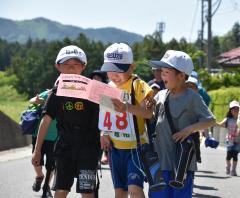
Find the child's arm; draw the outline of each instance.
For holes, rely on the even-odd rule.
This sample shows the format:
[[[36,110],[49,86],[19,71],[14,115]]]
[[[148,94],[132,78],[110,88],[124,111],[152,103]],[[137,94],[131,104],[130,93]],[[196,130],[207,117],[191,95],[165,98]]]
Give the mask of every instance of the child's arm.
[[[185,140],[183,139],[185,139],[191,134],[200,130],[206,129],[212,127],[216,123],[215,120],[216,119],[212,119],[208,121],[204,121],[193,124],[189,126],[174,134],[173,137],[174,141],[176,142],[180,141],[181,142]]]
[[[149,106],[147,102],[145,102],[152,99],[152,97],[151,96],[147,96],[140,104],[141,105],[133,105],[128,103],[124,103],[117,99],[112,99],[113,104],[116,111],[121,112],[125,112],[127,111],[137,116],[144,117],[142,118],[150,119],[153,115],[153,110],[154,106]]]
[[[101,149],[106,150],[104,151],[109,151],[107,150],[111,149],[111,143],[110,138],[108,134],[108,132],[102,131],[101,132],[100,141],[101,145]]]
[[[35,105],[42,104],[45,102],[43,98],[40,98],[38,94],[37,95],[29,100],[30,103],[33,104],[37,104]]]
[[[221,122],[217,122],[216,121],[215,126],[221,127],[225,127],[226,126],[227,118],[224,118]]]
[[[32,163],[34,166],[38,166],[40,164],[41,152],[41,148],[44,141],[45,135],[46,137],[47,132],[52,120],[52,118],[46,114],[45,115],[42,119],[40,124],[37,137],[36,144],[34,152],[32,156]]]

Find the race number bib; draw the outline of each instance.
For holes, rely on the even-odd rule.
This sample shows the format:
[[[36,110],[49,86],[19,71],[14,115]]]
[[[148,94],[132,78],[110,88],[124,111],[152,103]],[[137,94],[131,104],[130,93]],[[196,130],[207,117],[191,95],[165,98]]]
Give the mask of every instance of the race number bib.
[[[134,127],[133,116],[131,113],[126,112],[122,113],[116,112],[117,113],[105,111],[100,107],[99,118],[99,129],[103,131],[111,131],[110,136],[115,139],[122,141],[131,141],[136,140]]]

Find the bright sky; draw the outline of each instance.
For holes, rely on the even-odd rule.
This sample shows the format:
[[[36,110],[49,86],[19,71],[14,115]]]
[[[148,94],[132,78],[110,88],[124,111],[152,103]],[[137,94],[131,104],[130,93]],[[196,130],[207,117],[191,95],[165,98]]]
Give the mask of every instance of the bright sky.
[[[189,41],[194,41],[197,37],[197,33],[200,28],[201,6],[201,0],[121,0],[119,1],[107,0],[26,0],[1,0],[0,7],[0,17],[16,20],[30,19],[38,17],[44,17],[65,24],[78,26],[84,28],[116,27],[128,31],[137,33],[143,35],[152,34],[156,28],[156,24],[159,22],[165,22],[166,26],[163,35],[163,40],[168,41],[173,37],[177,39],[184,37]],[[212,26],[213,35],[224,35],[231,29],[235,22],[240,22],[240,0],[222,0],[220,7],[213,17]],[[205,23],[205,36],[207,32],[207,23]],[[213,5],[220,0],[212,0]],[[215,10],[216,5],[212,7]],[[207,8],[207,3],[205,7]]]

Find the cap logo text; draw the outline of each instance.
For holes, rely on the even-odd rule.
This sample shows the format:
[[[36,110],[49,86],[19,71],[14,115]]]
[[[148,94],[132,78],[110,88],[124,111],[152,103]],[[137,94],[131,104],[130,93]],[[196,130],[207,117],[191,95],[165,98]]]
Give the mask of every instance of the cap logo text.
[[[165,53],[164,58],[166,58],[167,59],[170,55],[167,53]]]
[[[72,50],[66,50],[66,54],[81,54],[81,52],[80,52],[76,49]]]
[[[123,59],[123,54],[115,53],[107,53],[107,58],[111,58],[121,60],[119,59]]]

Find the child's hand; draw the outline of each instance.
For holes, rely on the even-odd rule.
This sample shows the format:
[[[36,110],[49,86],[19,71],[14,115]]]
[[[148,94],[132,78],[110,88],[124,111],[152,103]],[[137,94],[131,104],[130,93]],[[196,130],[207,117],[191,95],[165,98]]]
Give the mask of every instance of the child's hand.
[[[127,111],[127,107],[126,103],[124,103],[117,99],[112,98],[111,100],[112,100],[114,107],[115,111],[120,112],[122,113]]]
[[[178,132],[173,135],[173,140],[176,142],[181,141],[179,142],[183,142],[192,132],[189,130],[188,129],[188,128],[184,128],[184,129]]]
[[[38,94],[36,96],[31,99],[30,98],[30,103],[35,104],[37,105],[45,103],[43,102],[45,101],[41,98],[40,98]]]
[[[39,96],[37,93],[36,98],[35,104],[42,104],[43,102],[43,101]]]
[[[111,144],[110,137],[107,135],[101,135],[100,140],[101,145],[101,149],[104,149],[102,150],[109,151],[107,150],[111,149]]]
[[[33,153],[32,158],[32,164],[35,166],[39,166],[40,164],[41,152],[39,152],[35,150]]]
[[[144,100],[145,104],[146,108],[147,108],[151,109],[152,108],[156,105],[156,101],[153,99],[155,98],[149,97],[145,99]]]

